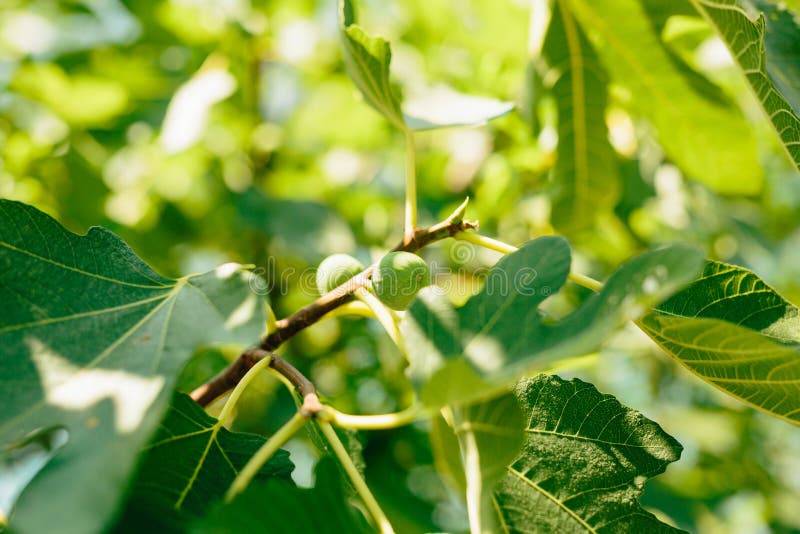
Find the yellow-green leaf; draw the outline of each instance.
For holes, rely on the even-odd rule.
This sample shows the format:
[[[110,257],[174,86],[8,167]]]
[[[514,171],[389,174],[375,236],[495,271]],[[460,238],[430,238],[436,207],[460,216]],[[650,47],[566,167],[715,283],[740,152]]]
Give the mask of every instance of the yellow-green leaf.
[[[615,82],[628,89],[632,107],[652,123],[659,141],[668,156],[691,178],[702,182],[719,192],[729,194],[754,194],[761,190],[763,179],[752,128],[737,108],[709,99],[697,92],[671,59],[638,0],[569,0],[569,4],[601,57],[605,66]]]
[[[796,32],[798,27],[789,14],[790,30],[780,48],[772,47],[768,50],[766,39],[767,23],[763,12],[753,19],[744,10],[737,0],[691,0],[695,7],[714,28],[728,47],[744,74],[795,166],[800,170],[800,118],[797,111],[800,102],[790,103],[782,92],[789,90],[786,94],[797,97],[800,92],[800,88],[794,85],[798,81]]]
[[[800,426],[800,310],[782,297],[753,273],[745,269],[718,262],[709,262],[702,276],[684,290],[669,299],[638,321],[643,330],[680,363],[707,382],[752,406]]]
[[[554,190],[553,223],[564,232],[589,229],[596,221],[596,213],[613,208],[619,188],[619,176],[615,153],[609,141],[605,117],[607,102],[607,76],[594,49],[579,26],[565,1],[559,0],[555,5],[543,52],[552,71],[559,74],[551,88],[556,101],[558,116],[558,148],[556,164],[553,173]]]

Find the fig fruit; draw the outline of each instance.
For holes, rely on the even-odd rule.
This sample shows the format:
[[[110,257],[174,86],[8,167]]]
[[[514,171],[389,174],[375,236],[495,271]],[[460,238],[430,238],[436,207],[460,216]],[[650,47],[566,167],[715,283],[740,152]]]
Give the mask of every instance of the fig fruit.
[[[399,310],[406,309],[421,288],[430,285],[430,272],[428,266],[423,259],[416,255],[408,252],[393,252],[384,256],[380,261],[372,276],[372,284],[374,292],[382,302],[392,309]]]
[[[319,266],[316,273],[316,284],[320,293],[324,294],[329,292],[364,270],[363,265],[355,258],[346,254],[335,254],[326,258]]]

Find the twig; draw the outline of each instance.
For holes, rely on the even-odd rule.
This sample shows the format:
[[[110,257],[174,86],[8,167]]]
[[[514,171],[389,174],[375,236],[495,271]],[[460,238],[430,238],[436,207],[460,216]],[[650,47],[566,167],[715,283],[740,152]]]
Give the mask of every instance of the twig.
[[[340,412],[329,406],[325,406],[323,410],[317,416],[319,420],[329,422],[339,427],[362,430],[376,430],[393,428],[410,424],[417,420],[430,415],[428,411],[420,406],[415,404],[399,412],[375,415],[353,415]]]
[[[272,365],[273,363],[272,355],[266,354],[250,368],[233,390],[226,402],[217,418],[220,424],[224,425],[228,424],[232,414],[242,394],[247,386],[257,375],[260,371]]]
[[[310,304],[302,308],[288,317],[277,321],[275,329],[261,341],[258,347],[249,349],[241,354],[237,359],[221,372],[206,383],[193,391],[190,396],[202,406],[206,406],[236,385],[253,365],[264,356],[270,353],[299,332],[320,320],[324,315],[354,299],[353,293],[360,288],[366,287],[375,265],[371,265],[363,271]],[[434,242],[454,236],[464,231],[477,229],[477,223],[463,219],[468,199],[445,220],[426,229],[419,229],[411,236],[407,236],[391,250],[413,252],[417,251]],[[277,370],[275,362],[286,361],[274,355],[271,366]]]

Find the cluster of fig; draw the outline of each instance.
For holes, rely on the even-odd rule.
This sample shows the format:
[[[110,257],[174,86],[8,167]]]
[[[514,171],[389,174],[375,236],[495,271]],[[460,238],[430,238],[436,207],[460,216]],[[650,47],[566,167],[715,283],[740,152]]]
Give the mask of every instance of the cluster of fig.
[[[402,252],[391,252],[382,257],[372,274],[372,288],[376,296],[387,306],[395,310],[405,310],[413,300],[420,289],[431,284],[430,271],[424,260],[415,253]],[[325,259],[318,268],[316,276],[317,289],[323,294],[334,289],[362,271],[364,267],[358,260],[346,254],[335,254]]]

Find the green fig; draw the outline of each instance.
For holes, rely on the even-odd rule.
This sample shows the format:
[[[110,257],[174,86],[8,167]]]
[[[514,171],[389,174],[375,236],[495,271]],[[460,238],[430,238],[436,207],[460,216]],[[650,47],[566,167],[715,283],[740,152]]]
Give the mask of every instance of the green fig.
[[[428,266],[423,259],[416,255],[408,252],[393,252],[384,256],[380,261],[372,276],[372,285],[375,293],[381,301],[389,307],[396,310],[402,310],[408,307],[420,289],[430,284],[430,272]]]
[[[363,265],[356,259],[346,254],[335,254],[326,258],[319,266],[316,273],[316,284],[320,293],[324,294],[329,292],[364,270]]]

